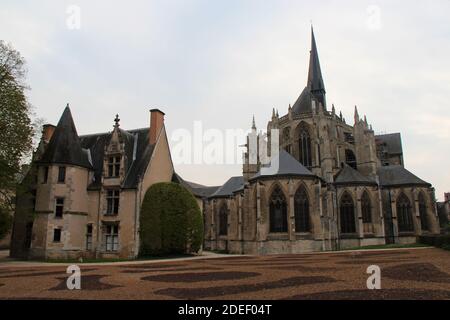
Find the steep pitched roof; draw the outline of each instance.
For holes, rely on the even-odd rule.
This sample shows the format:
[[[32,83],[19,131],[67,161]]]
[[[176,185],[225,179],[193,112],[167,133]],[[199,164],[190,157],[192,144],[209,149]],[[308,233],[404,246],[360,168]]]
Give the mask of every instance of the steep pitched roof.
[[[120,129],[120,133],[125,144],[125,155],[126,159],[125,164],[125,179],[122,184],[122,188],[135,188],[139,181],[139,177],[142,177],[147,167],[154,149],[154,145],[149,144],[148,136],[149,128],[141,128],[143,129],[126,130]],[[110,141],[111,137],[111,133],[101,133],[99,134],[95,134],[80,136],[80,142],[83,148],[90,150],[92,165],[94,169],[94,182],[88,187],[91,189],[95,189],[100,187],[103,168],[104,152]]]
[[[295,114],[300,115],[298,114],[312,113],[312,101],[316,101],[315,102],[317,108],[319,106],[319,102],[311,92],[309,88],[305,87],[300,95],[292,107],[292,111],[294,115]]]
[[[391,133],[393,134],[388,134],[376,135],[375,137],[377,144],[383,144],[386,146],[386,150],[389,154],[393,155],[398,154],[402,154],[403,152],[402,147],[401,134],[399,133]]]
[[[307,85],[302,92],[292,107],[292,112],[297,115],[304,114],[312,112],[312,101],[314,101],[317,109],[319,106],[319,101],[326,110],[325,88],[321,70],[317,48],[313,29],[311,26],[311,45]]]
[[[243,176],[234,176],[236,177],[232,177],[223,185],[215,192],[210,196],[210,198],[221,197],[226,197],[231,196],[234,192],[243,188],[244,184],[244,180]]]
[[[378,174],[380,181],[380,185],[383,187],[406,186],[422,186],[429,187],[432,185],[427,182],[419,178],[400,165],[393,165],[389,166],[383,166],[378,169]]]
[[[358,171],[354,169],[350,166],[346,164],[344,164],[344,166],[337,174],[335,178],[334,184],[337,185],[377,185],[376,181],[373,180],[363,175]]]
[[[314,33],[312,26],[311,28],[311,46],[309,66],[308,79],[307,85],[311,92],[317,92],[321,91],[325,92],[325,88],[320,65],[318,53]]]
[[[257,174],[250,178],[250,180],[254,180],[262,177],[281,176],[293,176],[312,177],[316,177],[315,175],[289,154],[289,153],[282,149],[280,152],[273,156],[269,164],[265,166],[261,167],[261,170]]]
[[[173,182],[179,183],[187,189],[191,191],[195,196],[203,198],[205,197],[209,197],[210,196],[220,188],[219,186],[206,186],[202,185],[192,182],[184,180],[181,176],[174,172],[172,179],[172,183]]]
[[[55,164],[61,164],[74,165],[87,168],[92,168],[87,152],[82,149],[74,123],[69,106],[67,106],[64,111],[58,123],[46,149],[41,159],[36,163]]]

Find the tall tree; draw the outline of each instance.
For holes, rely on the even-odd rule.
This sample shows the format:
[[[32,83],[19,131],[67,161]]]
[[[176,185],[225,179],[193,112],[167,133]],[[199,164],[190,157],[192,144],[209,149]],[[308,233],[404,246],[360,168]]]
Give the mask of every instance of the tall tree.
[[[27,100],[25,93],[27,89],[25,82],[26,71],[24,58],[11,46],[0,39],[0,215],[4,215],[11,211],[13,205],[12,201],[17,183],[17,178],[21,171],[21,160],[30,150],[32,146],[33,125],[30,118],[31,108]],[[8,223],[9,219],[0,217],[0,224]],[[0,225],[0,233],[6,232],[8,228]]]

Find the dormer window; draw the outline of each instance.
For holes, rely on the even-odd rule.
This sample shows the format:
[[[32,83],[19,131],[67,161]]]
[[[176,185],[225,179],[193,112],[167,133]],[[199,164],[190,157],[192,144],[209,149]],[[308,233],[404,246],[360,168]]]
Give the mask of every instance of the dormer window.
[[[119,156],[110,156],[108,159],[108,177],[119,177],[120,169],[120,165],[121,157]]]

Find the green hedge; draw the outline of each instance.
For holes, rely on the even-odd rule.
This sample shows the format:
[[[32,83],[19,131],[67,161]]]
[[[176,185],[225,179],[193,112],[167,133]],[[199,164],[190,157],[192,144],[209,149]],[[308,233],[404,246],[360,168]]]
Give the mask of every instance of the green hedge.
[[[448,250],[450,250],[450,234],[446,234],[442,235],[423,235],[418,238],[419,243],[427,244],[433,246],[441,248]]]
[[[203,239],[203,221],[200,209],[193,195],[181,185],[172,182],[168,183],[158,183],[151,186],[147,191],[143,201],[140,218],[140,256],[152,255],[190,253],[198,252],[201,247]]]

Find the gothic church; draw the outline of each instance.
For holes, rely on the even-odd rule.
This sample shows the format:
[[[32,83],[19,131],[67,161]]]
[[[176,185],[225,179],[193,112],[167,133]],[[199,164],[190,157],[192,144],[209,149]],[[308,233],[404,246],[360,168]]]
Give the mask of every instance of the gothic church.
[[[205,223],[205,248],[235,253],[256,254],[293,253],[341,249],[369,245],[377,245],[389,243],[411,243],[416,241],[416,237],[424,233],[439,233],[439,222],[437,217],[434,190],[430,184],[417,177],[404,167],[400,133],[376,135],[365,117],[361,119],[355,106],[354,125],[347,124],[341,113],[337,115],[334,105],[328,108],[325,89],[313,30],[311,30],[311,48],[307,84],[294,104],[289,107],[286,115],[281,116],[274,110],[266,128],[270,139],[271,129],[279,129],[279,150],[272,151],[272,160],[268,167],[275,163],[274,170],[265,170],[267,166],[249,161],[249,149],[245,155],[242,176],[232,177],[206,200],[204,211]],[[253,121],[252,135],[258,134]]]

